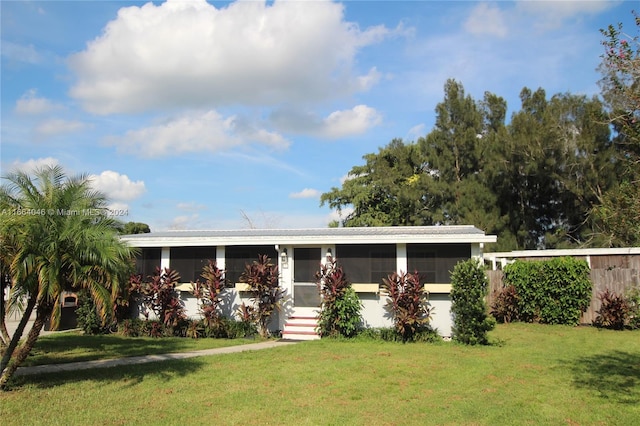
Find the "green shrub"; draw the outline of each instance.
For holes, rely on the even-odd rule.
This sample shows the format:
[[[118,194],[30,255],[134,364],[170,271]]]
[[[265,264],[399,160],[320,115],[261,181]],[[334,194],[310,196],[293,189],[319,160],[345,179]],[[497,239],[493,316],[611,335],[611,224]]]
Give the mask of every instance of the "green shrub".
[[[452,289],[451,294],[452,304],[451,311],[454,317],[453,334],[453,339],[464,344],[489,344],[487,333],[495,327],[495,320],[487,315],[487,308],[484,300],[487,291],[488,281],[484,271],[476,259],[470,259],[466,261],[457,262],[451,276]]]
[[[519,320],[519,314],[518,310],[519,298],[516,290],[513,285],[509,285],[496,292],[495,298],[493,303],[491,306],[491,314],[499,323],[508,323]]]
[[[316,280],[322,300],[318,323],[319,334],[323,337],[354,337],[360,331],[362,320],[360,313],[362,305],[357,295],[351,286],[342,268],[332,258],[327,264],[321,265],[321,269],[316,275]]]
[[[597,315],[593,323],[596,327],[618,330],[624,329],[625,325],[628,321],[630,313],[630,307],[626,299],[623,295],[619,295],[607,289],[598,295],[601,302],[601,308],[597,311]]]
[[[137,293],[142,303],[143,313],[148,320],[150,311],[155,314],[155,319],[161,321],[165,326],[174,327],[182,320],[186,318],[184,307],[175,290],[176,284],[180,282],[180,277],[177,271],[168,268],[162,269],[158,266],[153,275],[145,282],[140,275],[133,275],[130,280],[130,291],[135,294]]]
[[[429,328],[430,314],[430,308],[428,304],[428,295],[424,290],[423,286],[420,282],[419,273],[411,274],[403,273],[399,274],[395,272],[384,279],[382,287],[386,291],[388,298],[385,308],[390,312],[393,318],[396,331],[401,337],[403,341],[413,341],[418,334]]]
[[[226,332],[226,337],[230,339],[241,338],[245,338],[253,336],[257,334],[257,330],[254,324],[250,322],[241,321],[237,321],[230,319],[224,319],[223,322],[225,324]]]
[[[629,290],[626,294],[626,299],[629,306],[629,313],[628,324],[629,328],[634,329],[640,329],[640,288],[636,287]]]
[[[393,342],[401,342],[406,343],[407,341],[403,339],[403,335],[399,334],[395,327],[376,328],[366,327],[368,328],[361,329],[357,336],[357,340],[369,340]],[[426,327],[414,334],[412,342],[423,342],[434,343],[442,341],[442,339],[437,332],[430,327]]]
[[[607,289],[598,296],[601,302],[601,307],[597,312],[598,314],[593,322],[593,325],[600,328],[605,328],[617,330],[621,330],[627,328],[632,329],[636,329],[640,328],[640,289],[636,288],[632,288],[623,295],[617,294]]]
[[[589,277],[589,268],[587,262],[569,257],[565,257],[544,261],[517,261],[506,266],[504,270],[505,285],[514,285],[518,296],[517,313],[521,321],[536,322],[551,324],[577,325],[581,315],[589,306],[592,293],[592,284]]]
[[[259,255],[258,260],[249,265],[246,265],[245,270],[240,277],[240,281],[248,284],[253,304],[253,312],[252,316],[255,320],[258,331],[262,337],[269,337],[270,333],[268,326],[272,316],[275,311],[280,309],[284,293],[279,284],[279,275],[277,265],[271,263],[271,259],[266,255]]]
[[[221,306],[223,302],[222,295],[225,288],[224,271],[218,268],[216,262],[209,260],[203,268],[201,276],[202,280],[197,280],[193,285],[194,290],[193,293],[199,303],[199,310],[206,324],[210,326],[220,321],[222,317]]]
[[[76,316],[78,327],[83,330],[85,334],[94,335],[108,333],[108,328],[102,322],[96,310],[96,306],[92,298],[87,295],[86,292],[79,292],[78,306],[76,310]]]
[[[132,319],[126,319],[118,324],[118,332],[124,336],[131,337],[139,337],[144,335],[143,331],[144,325],[144,321],[138,318]]]

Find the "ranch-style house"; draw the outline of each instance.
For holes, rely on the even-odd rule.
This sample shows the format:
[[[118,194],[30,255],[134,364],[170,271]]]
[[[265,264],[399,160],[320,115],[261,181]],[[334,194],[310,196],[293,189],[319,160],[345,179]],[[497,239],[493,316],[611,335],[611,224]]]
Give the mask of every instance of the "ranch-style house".
[[[302,339],[317,338],[314,319],[320,306],[320,299],[314,276],[328,258],[336,258],[363,303],[362,316],[366,327],[389,327],[393,325],[392,319],[384,307],[388,298],[380,292],[382,280],[393,272],[419,272],[433,309],[431,325],[444,337],[450,336],[452,326],[450,292],[451,288],[450,273],[457,262],[471,258],[482,259],[484,243],[496,242],[496,236],[488,235],[474,226],[416,226],[412,227],[357,227],[302,229],[255,229],[151,232],[146,234],[127,235],[122,237],[130,246],[141,248],[136,264],[137,272],[145,277],[151,275],[158,266],[177,270],[181,277],[181,284],[177,287],[190,317],[198,317],[197,301],[190,292],[190,283],[199,279],[207,260],[215,260],[218,267],[225,271],[225,277],[229,285],[225,315],[233,316],[243,301],[249,303],[246,283],[239,282],[246,265],[256,260],[260,254],[267,254],[279,268],[280,284],[287,296],[282,310],[271,322],[271,329],[282,331],[283,338]]]

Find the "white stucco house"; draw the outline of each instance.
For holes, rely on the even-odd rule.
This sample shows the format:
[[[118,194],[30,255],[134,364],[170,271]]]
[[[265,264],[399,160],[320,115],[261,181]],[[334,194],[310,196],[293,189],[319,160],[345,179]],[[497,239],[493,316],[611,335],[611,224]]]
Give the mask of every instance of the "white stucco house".
[[[287,296],[284,308],[271,323],[271,329],[282,330],[284,338],[317,338],[315,331],[315,319],[320,302],[314,276],[329,256],[337,259],[363,303],[362,316],[366,327],[390,327],[394,323],[384,307],[388,298],[379,291],[382,278],[393,272],[419,272],[433,309],[431,325],[444,337],[450,336],[452,324],[450,309],[450,272],[458,261],[473,257],[481,260],[484,243],[496,242],[496,237],[472,226],[417,226],[413,227],[364,227],[301,229],[260,229],[154,232],[146,234],[127,235],[122,237],[129,245],[141,249],[136,263],[137,272],[146,276],[151,275],[157,266],[173,268],[180,273],[182,284],[178,287],[189,316],[198,317],[197,301],[190,293],[190,283],[200,278],[202,268],[209,259],[216,261],[218,268],[225,270],[225,277],[231,285],[228,290],[225,314],[232,317],[243,301],[249,303],[246,286],[238,280],[246,265],[256,260],[259,254],[266,254],[279,266],[280,284]]]

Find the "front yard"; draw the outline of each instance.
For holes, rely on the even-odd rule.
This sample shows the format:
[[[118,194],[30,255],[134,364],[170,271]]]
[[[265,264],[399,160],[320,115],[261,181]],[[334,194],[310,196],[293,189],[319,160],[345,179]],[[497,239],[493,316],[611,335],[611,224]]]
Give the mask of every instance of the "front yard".
[[[586,327],[547,326],[531,324],[500,325],[489,335],[503,344],[486,347],[467,347],[451,343],[411,344],[364,341],[315,341],[260,351],[116,368],[16,378],[12,391],[0,395],[0,415],[3,425],[38,424],[237,424],[274,425],[335,424],[377,425],[386,424],[472,424],[476,425],[513,424],[614,424],[627,425],[636,423],[640,415],[640,332],[617,332]]]

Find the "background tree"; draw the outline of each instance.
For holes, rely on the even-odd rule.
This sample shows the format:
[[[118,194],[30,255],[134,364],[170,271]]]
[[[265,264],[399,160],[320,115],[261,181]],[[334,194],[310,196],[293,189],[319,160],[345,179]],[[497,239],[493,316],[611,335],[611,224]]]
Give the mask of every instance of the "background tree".
[[[136,222],[128,222],[123,225],[122,230],[122,234],[128,235],[132,234],[151,233],[150,227],[146,223]]]
[[[102,317],[107,317],[112,311],[112,303],[132,265],[132,249],[118,239],[119,222],[108,216],[106,197],[92,189],[87,174],[68,178],[60,166],[39,169],[33,177],[21,172],[9,174],[6,178],[7,182],[0,187],[0,207],[2,211],[2,220],[0,224],[0,241],[3,247],[3,261],[7,261],[11,284],[12,297],[16,300],[22,297],[26,300],[26,305],[17,329],[4,352],[0,365],[0,387],[4,388],[16,369],[26,358],[31,351],[46,321],[50,321],[54,328],[59,323],[61,311],[61,300],[64,291],[86,289],[94,300]],[[34,309],[37,315],[27,337],[18,348],[18,342]],[[95,215],[98,210],[104,214]]]
[[[341,212],[344,207],[353,207],[353,212],[346,216],[341,223],[345,226],[378,226],[431,224],[428,206],[430,201],[425,198],[419,182],[424,174],[422,156],[414,144],[405,144],[401,139],[394,139],[387,146],[380,148],[377,154],[368,154],[363,157],[366,162],[364,166],[353,166],[341,188],[334,188],[321,196],[321,205],[327,204]]]
[[[339,210],[352,207],[354,211],[343,220],[343,226],[432,225],[473,224],[489,233],[498,235],[498,242],[492,250],[529,249],[576,246],[590,243],[594,232],[588,213],[599,204],[603,193],[615,185],[620,166],[605,118],[604,106],[598,99],[568,94],[557,94],[548,99],[543,89],[531,90],[525,87],[521,93],[521,109],[513,114],[509,124],[505,124],[507,105],[503,98],[487,92],[479,103],[466,94],[461,83],[449,79],[445,85],[445,98],[436,108],[437,115],[434,129],[415,143],[406,143],[396,139],[376,153],[365,155],[366,165],[353,167],[343,186],[322,195],[321,202]]]
[[[495,145],[495,150],[491,155],[494,165],[491,169],[490,185],[497,198],[501,215],[507,218],[508,233],[514,238],[512,249],[564,247],[583,243],[588,240],[591,230],[586,222],[589,211],[598,200],[598,196],[615,182],[616,170],[608,128],[603,121],[604,113],[603,106],[598,100],[567,94],[558,94],[547,100],[545,90],[539,89],[534,92],[525,87],[521,93],[522,109],[514,114],[508,127],[508,137],[502,139],[502,143]]]
[[[602,245],[619,246],[640,245],[640,68],[640,16],[635,13],[636,35],[632,36],[624,33],[621,24],[611,25],[606,29],[600,30],[604,37],[603,45],[605,50],[600,68],[603,77],[599,82],[603,98],[608,109],[608,118],[616,134],[614,140],[618,153],[618,158],[623,167],[619,180],[619,185],[602,194],[601,203],[592,210],[591,217],[596,233],[595,237]]]
[[[418,139],[417,143],[426,164],[422,190],[435,203],[429,207],[432,214],[432,224],[474,224],[484,229],[495,229],[500,227],[495,197],[487,185],[485,169],[490,149],[489,143],[496,140],[494,133],[503,126],[506,103],[499,97],[485,93],[485,104],[478,103],[470,96],[465,94],[462,84],[453,80],[448,80],[444,85],[445,99],[436,106],[436,122],[433,130],[424,137]]]

